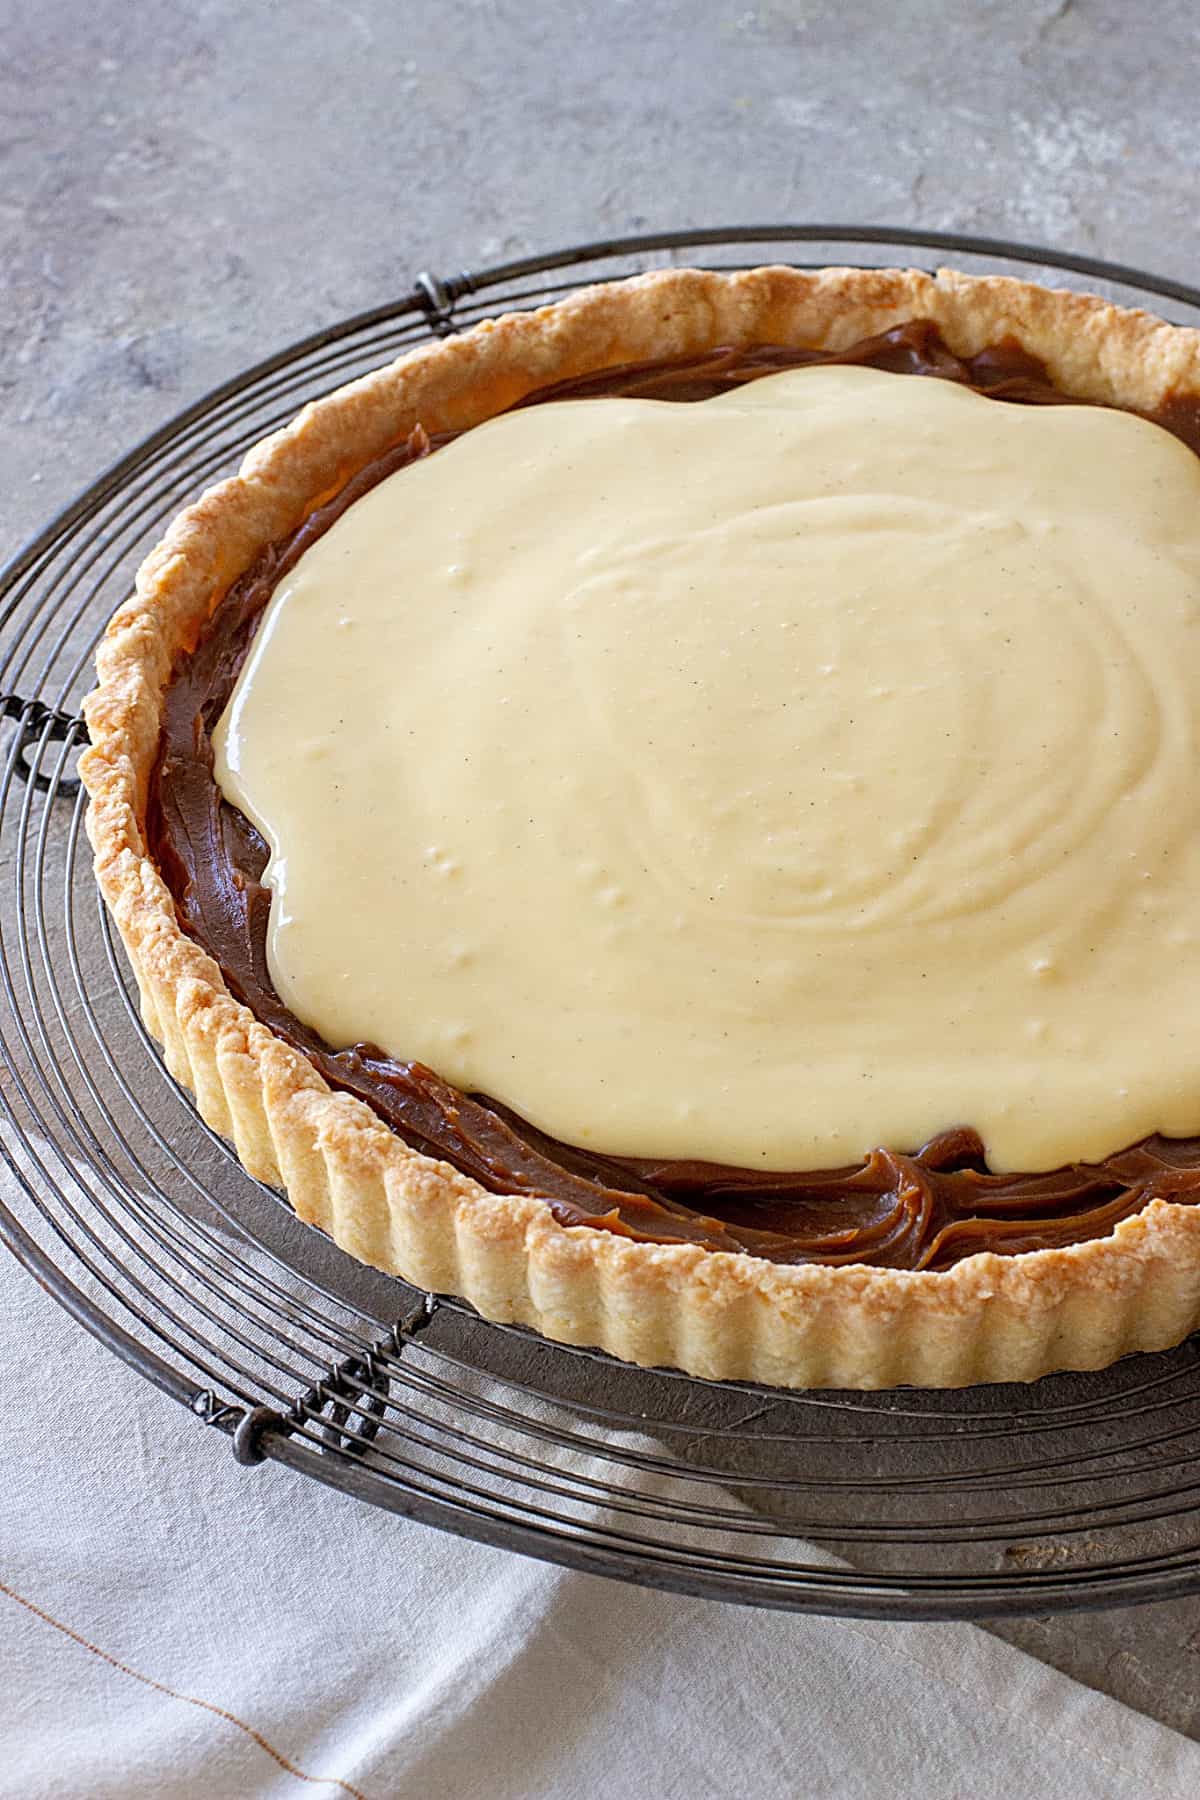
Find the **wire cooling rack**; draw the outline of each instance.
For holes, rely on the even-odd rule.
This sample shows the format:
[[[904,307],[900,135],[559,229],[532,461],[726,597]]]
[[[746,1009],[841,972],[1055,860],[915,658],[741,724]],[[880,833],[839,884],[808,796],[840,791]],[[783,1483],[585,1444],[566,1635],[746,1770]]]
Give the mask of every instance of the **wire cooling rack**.
[[[775,1607],[894,1617],[984,1616],[1152,1600],[1200,1590],[1200,1360],[1196,1340],[1167,1355],[1131,1358],[1102,1374],[951,1393],[793,1394],[638,1370],[481,1321],[461,1302],[422,1295],[351,1261],[246,1174],[169,1077],[140,1023],[123,963],[92,881],[75,766],[92,643],[171,515],[307,401],[422,341],[498,311],[543,303],[590,281],[683,261],[728,268],[770,261],[955,264],[978,272],[1022,268],[1200,324],[1200,291],[1131,269],[1001,241],[881,228],[770,225],[625,238],[450,277],[422,272],[404,297],[316,334],[225,384],[146,440],[69,507],[0,575],[0,928],[0,1150],[14,1177],[0,1210],[0,1236],[33,1274],[92,1334],[181,1403],[247,1466],[269,1457],[384,1508],[521,1552],[666,1589]]]

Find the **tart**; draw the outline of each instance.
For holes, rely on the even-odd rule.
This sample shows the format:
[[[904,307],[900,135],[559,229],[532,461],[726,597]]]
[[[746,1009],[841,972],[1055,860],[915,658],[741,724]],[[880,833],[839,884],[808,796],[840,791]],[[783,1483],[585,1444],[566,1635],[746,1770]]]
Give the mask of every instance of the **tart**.
[[[1200,1061],[1185,1026],[1200,968],[1190,913],[1200,675],[1190,640],[1200,596],[1200,333],[1024,282],[941,272],[763,269],[733,275],[674,270],[598,287],[426,347],[309,407],[173,523],[100,643],[82,766],[97,873],[169,1067],[249,1170],[358,1259],[555,1339],[714,1379],[850,1388],[1025,1380],[1179,1342],[1200,1319]]]

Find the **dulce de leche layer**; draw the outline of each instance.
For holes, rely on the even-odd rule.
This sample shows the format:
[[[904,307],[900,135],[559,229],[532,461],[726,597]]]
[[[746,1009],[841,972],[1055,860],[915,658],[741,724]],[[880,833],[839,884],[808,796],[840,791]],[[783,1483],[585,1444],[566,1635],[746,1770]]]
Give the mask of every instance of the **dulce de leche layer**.
[[[439,447],[418,434],[367,470],[287,542],[273,547],[225,599],[196,653],[183,660],[169,693],[150,816],[152,842],[185,924],[219,961],[232,988],[264,1022],[306,1052],[330,1083],[362,1096],[408,1143],[456,1164],[494,1190],[541,1194],[564,1223],[588,1222],[639,1237],[745,1250],[779,1261],[875,1262],[908,1267],[940,1267],[978,1249],[1020,1251],[1102,1235],[1153,1197],[1188,1199],[1200,1157],[1196,1140],[1154,1138],[1093,1164],[1033,1175],[988,1173],[979,1136],[969,1131],[942,1133],[914,1156],[880,1150],[849,1167],[793,1173],[777,1168],[751,1171],[688,1159],[596,1155],[566,1145],[480,1094],[464,1094],[421,1064],[396,1060],[367,1045],[335,1052],[282,1004],[268,966],[269,895],[262,883],[268,849],[251,824],[224,800],[212,776],[212,738],[269,598],[285,575],[356,499],[397,469]],[[965,363],[953,357],[928,326],[914,323],[837,356],[771,347],[625,371],[543,391],[533,402],[615,394],[659,400],[704,400],[767,375],[813,362],[852,362],[895,372],[940,376],[1009,403],[1046,404],[1063,401],[1036,362],[1011,346],[997,345]],[[1200,434],[1195,408],[1176,399],[1157,420],[1196,447]]]

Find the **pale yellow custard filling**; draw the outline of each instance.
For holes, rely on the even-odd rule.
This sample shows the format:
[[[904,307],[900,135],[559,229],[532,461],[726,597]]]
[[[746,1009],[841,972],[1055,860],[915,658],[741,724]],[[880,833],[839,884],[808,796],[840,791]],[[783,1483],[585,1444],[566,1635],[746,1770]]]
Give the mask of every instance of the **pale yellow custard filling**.
[[[542,405],[498,418],[381,483],[346,512],[277,588],[217,734],[217,781],[271,844],[269,966],[281,999],[334,1047],[365,1040],[502,1101],[558,1139],[607,1152],[794,1170],[844,1164],[877,1144],[906,1149],[957,1123],[980,1131],[993,1168],[1034,1170],[1106,1155],[1151,1132],[1200,1132],[1200,459],[1160,428],[1114,410],[1007,406],[946,382],[848,366],[782,372],[698,405],[607,398]]]

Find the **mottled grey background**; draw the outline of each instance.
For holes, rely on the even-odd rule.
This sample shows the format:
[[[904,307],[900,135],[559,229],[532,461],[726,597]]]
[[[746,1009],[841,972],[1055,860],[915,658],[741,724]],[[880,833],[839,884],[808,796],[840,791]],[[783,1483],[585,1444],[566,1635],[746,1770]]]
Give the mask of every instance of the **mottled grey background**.
[[[119,449],[219,379],[310,329],[395,294],[417,267],[454,268],[640,227],[782,218],[906,222],[1033,238],[1196,278],[1200,271],[1200,113],[1196,101],[1197,8],[1186,0],[917,0],[739,4],[737,0],[416,0],[392,5],[240,0],[3,0],[0,4],[0,448],[5,544],[23,536]]]
[[[1200,282],[1198,11],[1192,0],[922,0],[724,4],[710,0],[464,0],[387,5],[145,0],[0,0],[0,554],[7,554],[117,453],[215,383],[305,332],[408,289],[415,269],[450,270],[627,230],[752,219],[882,222],[1010,235],[1125,261]],[[1004,1626],[1005,1635],[1141,1708],[1200,1736],[1200,1603]]]

